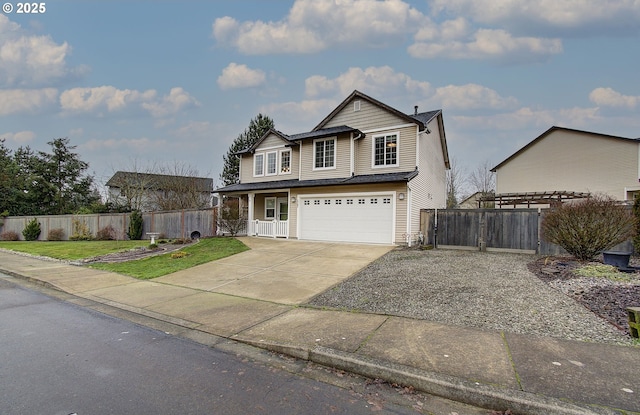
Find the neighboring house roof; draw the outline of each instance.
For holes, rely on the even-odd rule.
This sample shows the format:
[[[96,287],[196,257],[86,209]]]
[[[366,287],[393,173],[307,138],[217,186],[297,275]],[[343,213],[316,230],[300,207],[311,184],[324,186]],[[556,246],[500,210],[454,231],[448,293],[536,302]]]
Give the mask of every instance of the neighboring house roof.
[[[175,187],[175,180],[180,180],[189,185],[195,183],[198,191],[205,192],[213,192],[213,179],[189,176],[179,176],[144,173],[118,171],[106,182],[106,186],[113,188],[121,188],[132,183],[143,183],[146,189],[153,190],[157,190],[165,188],[167,183],[173,183],[168,187]]]
[[[491,169],[492,172],[494,172],[501,167],[525,151],[529,148],[549,135],[555,131],[564,131],[571,132],[599,137],[616,139],[620,140],[629,141],[640,141],[640,139],[627,138],[623,137],[604,134],[580,130],[561,127],[553,126],[546,131],[521,148],[506,159]]]
[[[372,184],[378,183],[401,182],[407,182],[417,176],[418,172],[417,169],[409,172],[404,172],[377,174],[361,175],[344,178],[336,178],[309,180],[300,180],[296,179],[266,182],[235,184],[230,185],[217,190],[219,192],[224,193],[263,190],[287,188],[314,187],[320,186],[337,185]]]

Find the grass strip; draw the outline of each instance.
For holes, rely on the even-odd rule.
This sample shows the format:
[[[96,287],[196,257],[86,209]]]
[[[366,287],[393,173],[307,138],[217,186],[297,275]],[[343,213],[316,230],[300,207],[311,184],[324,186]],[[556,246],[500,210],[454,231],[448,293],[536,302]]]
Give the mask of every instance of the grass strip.
[[[111,240],[109,241],[0,241],[0,248],[27,253],[33,255],[44,256],[64,260],[76,260],[132,249],[137,247],[148,246],[148,241],[136,240],[125,240],[115,241]]]
[[[155,278],[185,269],[208,262],[223,258],[250,249],[236,238],[205,238],[192,245],[189,245],[179,251],[137,260],[118,263],[95,263],[89,266],[93,268],[115,272],[145,280]],[[179,258],[172,258],[172,254],[177,252],[185,252],[186,256]]]

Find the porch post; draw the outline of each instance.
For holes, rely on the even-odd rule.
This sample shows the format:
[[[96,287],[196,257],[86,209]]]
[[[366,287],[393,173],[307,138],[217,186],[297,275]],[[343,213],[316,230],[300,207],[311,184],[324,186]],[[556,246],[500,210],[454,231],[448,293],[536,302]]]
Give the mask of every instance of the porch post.
[[[249,236],[251,236],[255,235],[254,222],[254,203],[255,193],[248,193],[248,217],[247,232]]]

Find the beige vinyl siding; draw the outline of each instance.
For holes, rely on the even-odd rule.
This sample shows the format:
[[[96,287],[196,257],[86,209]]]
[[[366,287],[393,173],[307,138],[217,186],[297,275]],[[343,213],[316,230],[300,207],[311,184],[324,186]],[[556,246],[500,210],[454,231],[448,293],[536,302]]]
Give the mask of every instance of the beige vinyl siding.
[[[377,174],[388,173],[400,171],[411,171],[415,169],[416,165],[416,137],[418,129],[416,125],[399,128],[394,128],[371,132],[367,132],[364,138],[355,141],[355,175]],[[382,135],[387,135],[393,133],[398,133],[398,166],[373,167],[374,145],[374,137]]]
[[[349,103],[343,109],[324,125],[323,128],[327,128],[344,125],[361,130],[366,130],[382,128],[397,125],[406,124],[406,120],[400,118],[365,100],[355,98]],[[354,111],[353,101],[359,101],[361,103],[359,111]]]
[[[300,175],[300,180],[312,180],[317,179],[350,177],[350,135],[341,135],[337,137],[328,137],[320,139],[325,140],[335,138],[336,142],[335,151],[336,155],[335,164],[335,168],[323,169],[318,169],[314,170],[314,142],[317,140],[304,140],[300,150],[302,159],[302,165]]]
[[[420,209],[425,209],[444,208],[446,205],[446,170],[444,166],[444,160],[440,135],[440,131],[435,118],[428,126],[431,133],[427,134],[423,132],[419,134],[419,139],[420,155],[418,161],[418,168],[419,174],[409,184],[411,191],[411,234],[414,239],[418,235],[420,228]]]
[[[297,179],[299,172],[299,158],[300,154],[297,146],[291,147],[281,147],[264,151],[260,151],[261,145],[256,152],[257,153],[264,154],[265,172],[266,170],[266,152],[277,151],[277,163],[276,167],[277,173],[276,175],[266,175],[255,177],[253,175],[254,164],[253,160],[254,154],[243,154],[241,160],[240,177],[241,183],[247,183],[264,182],[284,180]],[[290,148],[291,154],[290,173],[288,174],[280,173],[281,152]]]
[[[496,173],[496,183],[497,193],[541,192],[559,190],[598,193],[603,193],[619,200],[626,199],[625,188],[638,188],[638,158],[639,144],[632,141],[570,131],[557,130],[544,137],[498,169]]]
[[[346,195],[358,193],[378,192],[396,192],[396,196],[394,201],[395,207],[395,226],[394,243],[404,243],[406,230],[407,216],[407,197],[403,200],[398,200],[398,193],[407,193],[407,188],[406,183],[389,183],[385,184],[378,184],[360,185],[315,187],[295,189],[291,189],[290,196],[296,198],[296,203],[290,203],[289,216],[289,234],[291,238],[297,238],[298,204],[302,195],[317,194]]]

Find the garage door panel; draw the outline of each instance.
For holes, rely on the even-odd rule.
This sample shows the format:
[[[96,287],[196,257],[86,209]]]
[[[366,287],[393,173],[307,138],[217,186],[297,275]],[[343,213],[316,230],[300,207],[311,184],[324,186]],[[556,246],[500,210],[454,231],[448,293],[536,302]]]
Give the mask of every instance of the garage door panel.
[[[392,195],[374,196],[315,197],[301,199],[300,230],[300,239],[306,239],[334,241],[392,243],[393,201]]]

